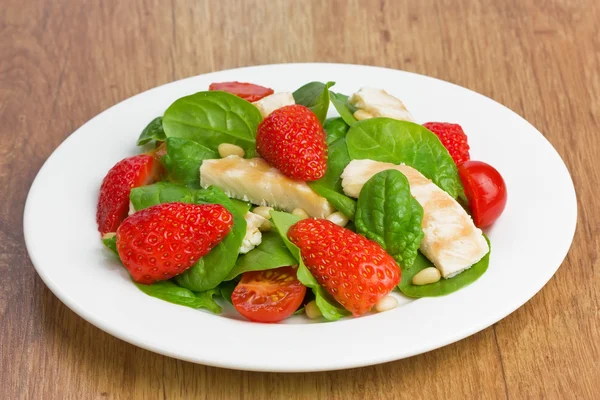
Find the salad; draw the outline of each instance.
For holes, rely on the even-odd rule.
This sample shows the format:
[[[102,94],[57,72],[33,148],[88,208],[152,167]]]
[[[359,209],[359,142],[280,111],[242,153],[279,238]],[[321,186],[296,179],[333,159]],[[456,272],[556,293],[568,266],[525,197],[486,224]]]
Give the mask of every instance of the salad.
[[[144,293],[175,304],[221,313],[222,300],[230,302],[248,321],[277,322],[299,313],[329,321],[392,309],[398,305],[392,290],[413,298],[447,295],[477,280],[488,268],[491,245],[481,229],[495,223],[506,205],[506,185],[497,170],[483,162],[470,160],[468,138],[459,124],[443,122],[416,123],[402,101],[381,89],[362,88],[350,96],[333,91],[334,82],[310,82],[290,94],[249,83],[224,82],[211,84],[208,90],[180,98],[144,128],[136,144],[148,151],[119,161],[107,174],[101,184],[96,217],[104,245],[117,255],[136,285]],[[331,103],[340,117],[327,118]]]

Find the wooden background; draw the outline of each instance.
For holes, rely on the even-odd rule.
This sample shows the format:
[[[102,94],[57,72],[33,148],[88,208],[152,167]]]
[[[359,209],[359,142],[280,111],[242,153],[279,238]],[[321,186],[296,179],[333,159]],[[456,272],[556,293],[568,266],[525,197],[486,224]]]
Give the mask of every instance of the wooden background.
[[[600,131],[600,3],[596,0],[365,1],[285,0],[144,1],[2,0],[0,9],[0,397],[4,399],[107,399],[152,398],[259,399],[470,398],[597,399],[600,395],[600,257],[599,168]],[[451,81],[489,96],[521,114],[543,132],[561,154],[572,173],[578,193],[579,219],[575,242],[565,262],[547,286],[527,304],[501,322],[465,340],[430,353],[379,366],[335,372],[304,374],[249,373],[201,366],[157,355],[129,345],[96,329],[61,304],[36,275],[23,243],[22,212],[29,186],[44,161],[63,140],[86,121],[108,107],[139,92],[181,78],[217,70],[258,64],[321,61],[378,65],[412,71]]]

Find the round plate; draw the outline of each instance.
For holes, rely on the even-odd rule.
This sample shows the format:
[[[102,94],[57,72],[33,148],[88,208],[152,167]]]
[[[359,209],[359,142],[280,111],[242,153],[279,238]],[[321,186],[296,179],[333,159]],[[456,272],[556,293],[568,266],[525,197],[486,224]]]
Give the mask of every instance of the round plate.
[[[41,278],[57,297],[80,316],[101,329],[130,343],[161,354],[203,364],[237,369],[267,371],[315,371],[358,367],[400,359],[438,348],[478,332],[506,316],[534,296],[553,275],[567,254],[576,227],[576,196],[569,172],[557,152],[533,126],[512,111],[484,96],[447,82],[407,72],[367,66],[327,64],[286,64],[261,66],[217,72],[185,79],[152,89],[121,102],[92,119],[70,136],[48,159],[32,185],[25,208],[24,231],[29,254]],[[443,121],[460,123],[469,137],[472,158],[490,163],[500,171],[506,181],[509,200],[504,214],[487,233],[492,243],[491,261],[487,272],[475,283],[449,296],[402,301],[401,307],[384,313],[328,323],[316,323],[299,316],[280,324],[263,324],[247,322],[227,311],[224,316],[171,304],[145,295],[133,285],[126,272],[102,245],[95,221],[95,212],[99,186],[105,174],[117,161],[140,151],[135,145],[138,135],[149,121],[162,113],[177,98],[207,89],[211,82],[234,80],[252,82],[271,87],[277,91],[292,91],[310,81],[336,81],[335,92],[350,94],[364,86],[383,88],[402,100],[418,122]]]

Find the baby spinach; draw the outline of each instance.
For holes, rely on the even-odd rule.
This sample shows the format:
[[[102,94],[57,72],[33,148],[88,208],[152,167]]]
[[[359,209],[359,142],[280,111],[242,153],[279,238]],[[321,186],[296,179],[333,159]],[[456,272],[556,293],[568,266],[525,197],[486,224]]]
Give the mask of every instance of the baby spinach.
[[[221,313],[222,309],[213,298],[217,293],[215,289],[197,293],[179,286],[171,281],[161,281],[151,285],[135,284],[140,290],[148,295],[176,304],[194,308],[205,308],[216,314]]]
[[[362,188],[359,197],[355,221],[357,232],[380,244],[401,266],[410,266],[414,261],[417,255],[419,246],[423,237],[422,223],[423,213],[423,208],[411,194],[408,180],[400,171],[392,170],[387,170],[378,173],[369,179]]]
[[[255,140],[257,128],[262,119],[259,110],[249,102],[229,93],[218,91],[197,92],[199,93],[177,99],[166,111],[163,118],[164,131],[167,137],[178,137],[196,142],[213,151],[217,151],[218,145],[222,143],[229,143],[237,145],[244,149],[247,157],[253,157],[255,153]]]
[[[144,129],[138,139],[137,144],[139,146],[144,145],[148,143],[153,140],[158,141],[164,141],[166,137],[165,133],[163,128],[162,117],[157,117],[150,122]]]
[[[307,183],[319,195],[326,198],[337,210],[341,212],[349,218],[353,218],[356,208],[356,202],[344,194],[341,183],[341,174],[350,161],[345,137],[349,127],[340,117],[335,119],[326,121],[324,127],[327,134],[328,152],[327,171],[324,177],[319,180]]]
[[[322,124],[326,119],[330,101],[329,88],[335,84],[335,82],[329,82],[325,83],[317,82],[311,82],[296,90],[293,94],[295,103],[303,105],[311,109],[315,114]]]
[[[405,163],[415,168],[441,188],[455,198],[463,191],[462,186],[455,163],[436,135],[422,126],[411,122],[395,120],[388,118],[372,118],[355,123],[348,132],[346,138],[348,150],[351,159],[369,159],[397,164]]]
[[[412,284],[412,279],[417,273],[426,268],[435,266],[419,251],[414,263],[411,266],[402,268],[402,275],[400,284],[398,286],[402,293],[410,297],[434,297],[446,295],[456,291],[474,282],[488,270],[489,262],[490,252],[470,268],[451,278],[447,279],[442,278],[438,282],[420,286]],[[489,243],[487,236],[486,239]]]
[[[258,271],[279,268],[279,267],[295,265],[298,263],[287,248],[280,235],[276,232],[266,232],[262,234],[262,241],[257,247],[246,254],[239,256],[235,266],[224,280],[230,280],[243,273],[249,271]]]
[[[116,235],[112,235],[114,236],[107,237],[103,237],[102,240],[104,246],[116,255],[119,256],[116,245]]]
[[[315,296],[315,300],[318,307],[321,312],[326,319],[332,321],[336,320],[350,313],[336,302],[323,287],[321,287],[305,265],[302,259],[300,249],[288,239],[287,234],[290,227],[301,219],[297,216],[283,212],[271,211],[272,221],[283,241],[297,261],[299,265],[297,272],[297,278],[302,284],[312,289]]]
[[[234,225],[230,232],[222,241],[190,268],[175,278],[176,282],[183,287],[196,292],[204,291],[214,288],[225,279],[236,263],[241,245],[246,232],[246,224],[244,216],[249,209],[249,204],[229,199],[220,189],[213,186],[206,189],[192,189],[167,182],[159,182],[148,186],[132,189],[130,199],[137,211],[144,208],[163,203],[174,202],[179,202],[201,204],[221,204],[230,211],[234,219]]]
[[[194,202],[198,203],[221,204],[229,210],[233,216],[234,220],[234,225],[230,232],[222,241],[190,268],[175,278],[178,284],[193,291],[204,291],[214,288],[222,282],[229,274],[235,265],[239,255],[239,250],[246,232],[246,223],[244,216],[249,209],[249,205],[241,202],[234,202],[227,197],[220,189],[211,186],[207,189],[196,191]]]
[[[225,281],[218,285],[216,289],[217,290],[218,290],[222,298],[224,299],[228,302],[232,304],[233,304],[232,301],[231,297],[234,290],[238,283],[239,282],[235,280],[231,280],[229,281]]]
[[[177,137],[170,137],[166,139],[167,149],[167,154],[160,160],[167,171],[167,179],[178,184],[185,185],[199,189],[199,170],[203,160],[220,158],[218,152],[206,147],[199,143]]]
[[[330,95],[331,101],[343,120],[350,126],[357,122],[357,121],[353,114],[356,110],[356,108],[350,104],[348,96],[330,91],[329,93]]]

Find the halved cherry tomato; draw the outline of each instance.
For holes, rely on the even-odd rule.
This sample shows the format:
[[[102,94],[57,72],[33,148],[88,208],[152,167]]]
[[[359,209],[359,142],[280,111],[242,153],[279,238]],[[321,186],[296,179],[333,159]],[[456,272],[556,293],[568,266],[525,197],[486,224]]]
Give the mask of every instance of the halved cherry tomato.
[[[243,273],[241,280],[233,291],[232,300],[234,307],[244,316],[252,321],[263,322],[278,322],[292,315],[301,304],[306,292],[306,287],[302,285],[296,276],[296,269],[290,266],[264,271],[252,271]]]
[[[209,86],[209,90],[214,91],[218,90],[227,92],[238,96],[250,102],[254,102],[274,93],[272,89],[250,83],[236,82],[227,82],[213,83]]]
[[[505,207],[507,200],[507,192],[505,183],[499,172],[493,167],[486,163],[479,161],[467,161],[458,167],[459,174],[472,212],[475,225],[481,228],[486,227],[495,222],[502,213]]]

